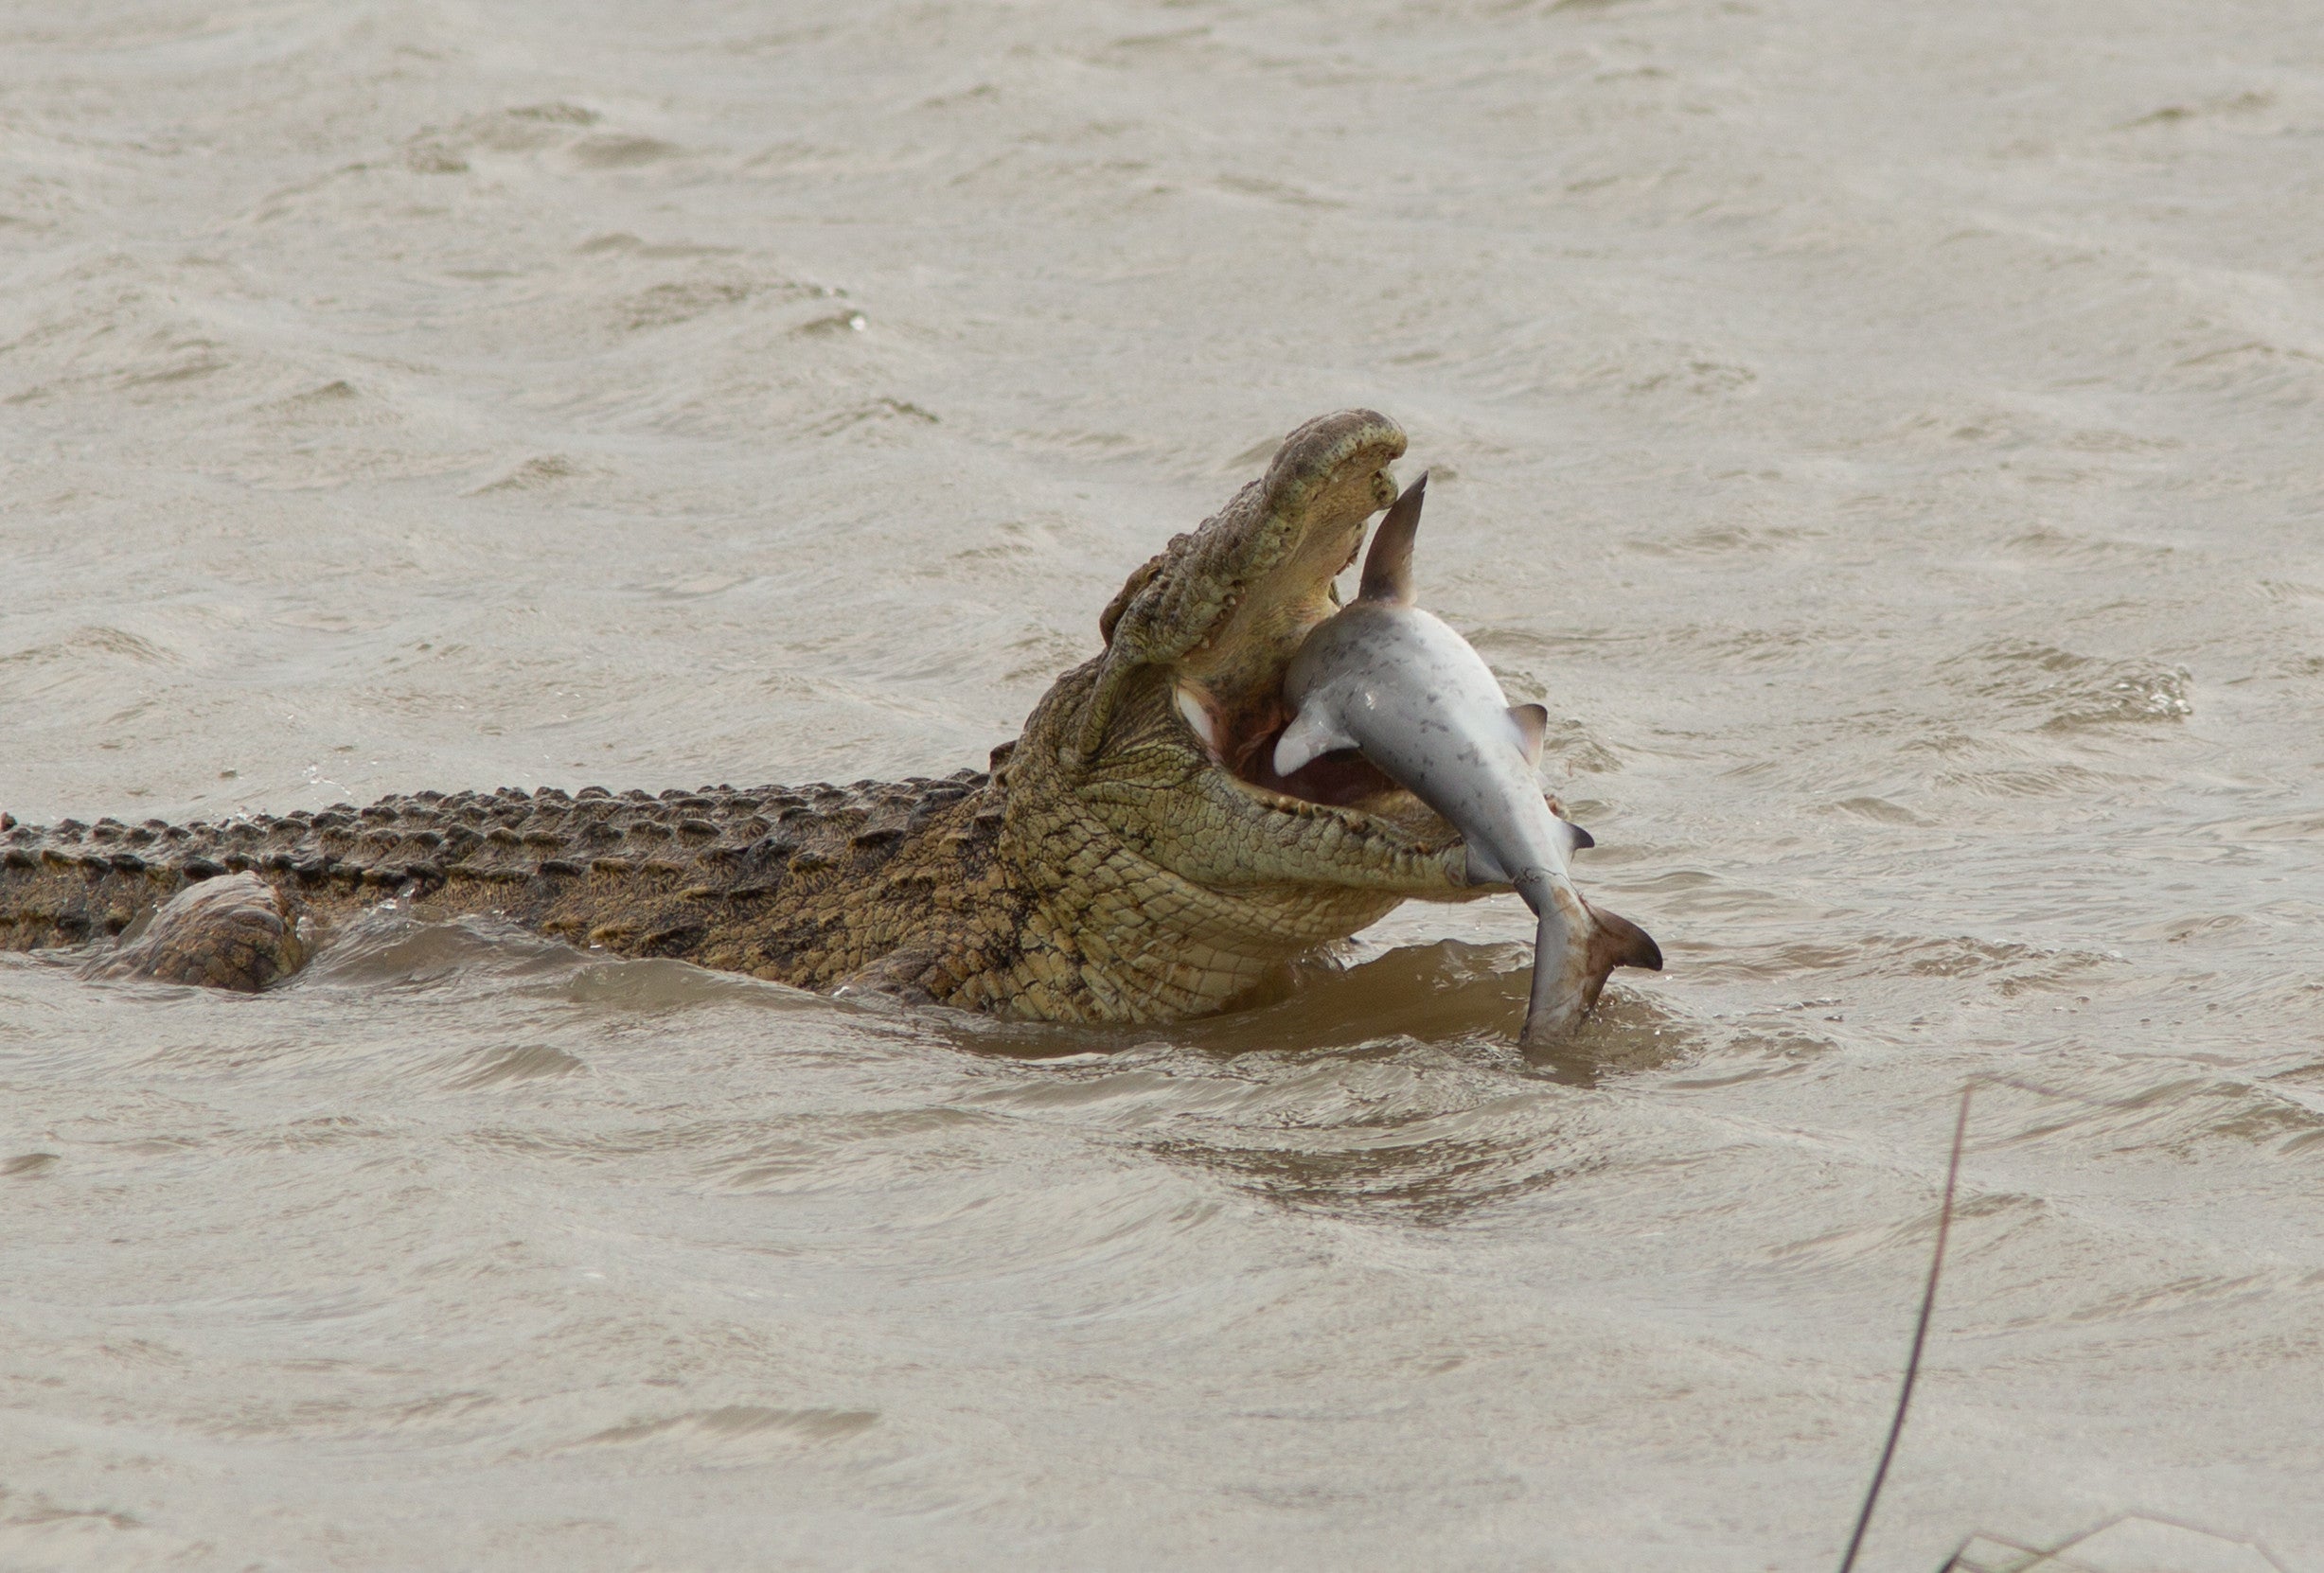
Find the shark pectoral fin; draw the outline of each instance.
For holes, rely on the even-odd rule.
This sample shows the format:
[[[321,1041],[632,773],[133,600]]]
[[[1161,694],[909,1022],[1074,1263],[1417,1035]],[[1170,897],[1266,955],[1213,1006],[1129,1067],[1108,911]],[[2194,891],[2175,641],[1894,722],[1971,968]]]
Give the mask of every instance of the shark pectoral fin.
[[[1519,746],[1531,765],[1538,766],[1543,750],[1549,716],[1545,707],[1535,702],[1510,707],[1507,713],[1516,728]]]
[[[1289,776],[1322,754],[1358,746],[1357,740],[1347,735],[1322,707],[1309,707],[1296,716],[1278,740],[1271,762],[1276,776]]]
[[[1592,847],[1596,844],[1592,836],[1586,830],[1570,821],[1559,818],[1557,822],[1565,842],[1565,851],[1569,856],[1576,850]]]
[[[1409,606],[1412,601],[1410,557],[1425,497],[1426,470],[1397,499],[1375,530],[1361,576],[1359,599]]]

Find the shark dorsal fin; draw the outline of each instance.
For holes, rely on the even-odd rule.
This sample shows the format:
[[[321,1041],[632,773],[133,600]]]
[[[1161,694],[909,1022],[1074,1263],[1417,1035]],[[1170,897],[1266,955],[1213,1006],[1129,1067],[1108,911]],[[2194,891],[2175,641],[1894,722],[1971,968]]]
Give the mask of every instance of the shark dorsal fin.
[[[1517,730],[1521,748],[1529,763],[1537,767],[1542,753],[1549,717],[1545,707],[1536,703],[1511,706],[1508,713]]]
[[[1420,518],[1428,476],[1426,470],[1395,501],[1376,529],[1363,569],[1359,599],[1409,606],[1412,600],[1410,562],[1412,547]]]

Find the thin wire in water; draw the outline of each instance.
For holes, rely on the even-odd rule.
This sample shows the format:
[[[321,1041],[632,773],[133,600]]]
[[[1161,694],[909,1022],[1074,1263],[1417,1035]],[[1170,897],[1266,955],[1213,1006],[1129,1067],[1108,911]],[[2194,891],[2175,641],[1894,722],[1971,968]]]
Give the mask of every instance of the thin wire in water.
[[[1978,1082],[1973,1080],[1961,1090],[1930,1266],[1892,1420],[1838,1571],[1852,1573],[1901,1437],[1917,1379],[1937,1296],[1954,1209],[1955,1195],[1972,1099]]]
[[[1930,1266],[1890,1426],[1860,1508],[1838,1573],[1853,1573],[1902,1434],[1919,1373],[1943,1270],[1973,1097],[1979,1086],[2003,1087],[2094,1107],[2127,1109],[2141,1106],[2142,1099],[2122,1100],[2095,1098],[2007,1076],[1980,1074],[1970,1077],[1960,1093]]]

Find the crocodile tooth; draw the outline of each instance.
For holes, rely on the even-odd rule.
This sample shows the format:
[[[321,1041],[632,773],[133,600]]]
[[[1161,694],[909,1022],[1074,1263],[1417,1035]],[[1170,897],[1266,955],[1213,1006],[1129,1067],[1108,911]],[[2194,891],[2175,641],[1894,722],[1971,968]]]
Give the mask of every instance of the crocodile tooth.
[[[1216,720],[1208,704],[1187,683],[1174,683],[1177,707],[1215,762],[1220,759]]]

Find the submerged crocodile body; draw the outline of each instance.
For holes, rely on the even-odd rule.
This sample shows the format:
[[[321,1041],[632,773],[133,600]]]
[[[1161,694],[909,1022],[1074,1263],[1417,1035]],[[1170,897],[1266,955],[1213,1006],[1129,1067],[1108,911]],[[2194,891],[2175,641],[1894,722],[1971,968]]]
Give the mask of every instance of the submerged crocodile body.
[[[670,956],[818,990],[869,990],[1030,1019],[1150,1022],[1211,1011],[1252,991],[1295,956],[1368,926],[1406,898],[1464,900],[1506,887],[1472,884],[1458,832],[1357,756],[1325,756],[1288,779],[1271,774],[1271,743],[1286,720],[1281,678],[1302,638],[1335,609],[1331,581],[1360,546],[1366,520],[1395,496],[1387,467],[1404,451],[1403,433],[1381,415],[1354,410],[1310,422],[1286,439],[1264,478],[1134,573],[1101,618],[1105,652],[1059,678],[988,771],[903,782],[612,794],[601,788],[398,796],[369,805],[182,825],[102,821],[0,828],[0,949],[103,942],[94,965],[110,972],[255,990],[297,968],[332,924],[391,897],[421,919],[488,913],[621,956]]]

